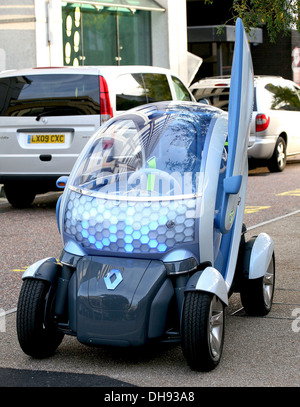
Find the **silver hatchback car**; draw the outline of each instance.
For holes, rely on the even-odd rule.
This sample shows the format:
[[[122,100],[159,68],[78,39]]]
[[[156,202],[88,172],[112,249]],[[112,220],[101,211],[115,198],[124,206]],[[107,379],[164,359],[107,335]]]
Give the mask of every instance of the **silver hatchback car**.
[[[117,114],[134,107],[151,102],[167,100],[196,100],[178,77],[168,69],[146,66],[91,66],[89,67],[73,67],[28,69],[20,71],[11,71],[0,73],[0,184],[4,185],[6,197],[13,206],[21,208],[31,204],[36,194],[56,190],[56,181],[60,176],[69,174],[78,156],[88,140],[104,122]]]
[[[300,116],[300,87],[295,83],[282,77],[266,76],[255,76],[254,81],[255,90],[254,97],[254,103],[248,150],[248,157],[254,165],[266,164],[271,172],[276,172],[283,171],[286,165],[286,160],[288,156],[296,155],[300,153],[300,134],[299,130]],[[192,85],[190,89],[197,100],[214,105],[224,110],[228,110],[229,99],[230,77],[222,77],[206,78]]]

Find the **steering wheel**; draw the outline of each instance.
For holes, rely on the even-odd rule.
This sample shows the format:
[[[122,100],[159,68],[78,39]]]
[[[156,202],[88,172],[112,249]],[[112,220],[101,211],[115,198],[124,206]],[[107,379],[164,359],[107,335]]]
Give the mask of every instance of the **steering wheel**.
[[[129,184],[134,184],[139,178],[140,182],[140,188],[144,190],[147,190],[148,179],[148,175],[151,175],[156,176],[165,181],[167,186],[168,184],[171,188],[171,182],[175,183],[174,184],[174,189],[181,191],[182,188],[178,181],[172,176],[167,172],[158,169],[150,168],[146,168],[142,169],[139,169],[141,170],[135,172],[129,176],[128,181]],[[170,188],[169,193],[171,190]],[[168,195],[167,192],[166,195]]]

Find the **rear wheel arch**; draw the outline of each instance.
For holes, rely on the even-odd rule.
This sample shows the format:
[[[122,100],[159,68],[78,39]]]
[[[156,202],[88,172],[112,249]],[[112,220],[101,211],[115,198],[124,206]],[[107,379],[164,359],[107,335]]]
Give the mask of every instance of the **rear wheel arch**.
[[[283,133],[280,133],[278,137],[280,137],[285,141],[286,145],[287,148],[288,142],[288,137],[286,132],[281,132]]]

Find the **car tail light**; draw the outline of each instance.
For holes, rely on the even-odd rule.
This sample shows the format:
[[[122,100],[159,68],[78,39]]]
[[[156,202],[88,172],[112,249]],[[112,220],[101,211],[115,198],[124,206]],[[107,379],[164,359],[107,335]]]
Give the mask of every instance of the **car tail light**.
[[[265,115],[266,114],[257,114],[256,119],[256,132],[260,132],[265,130],[268,128],[270,121],[270,117]]]
[[[104,77],[100,76],[99,78],[100,86],[100,105],[101,123],[103,123],[113,117],[113,113],[110,101],[108,88],[107,83]]]

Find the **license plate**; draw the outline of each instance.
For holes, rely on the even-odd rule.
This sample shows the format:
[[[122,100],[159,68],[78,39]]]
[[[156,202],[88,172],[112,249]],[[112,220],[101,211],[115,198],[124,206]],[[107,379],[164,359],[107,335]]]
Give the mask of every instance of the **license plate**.
[[[63,134],[51,134],[49,135],[45,134],[43,135],[28,135],[28,136],[27,140],[28,144],[61,144],[65,143],[65,135]]]

